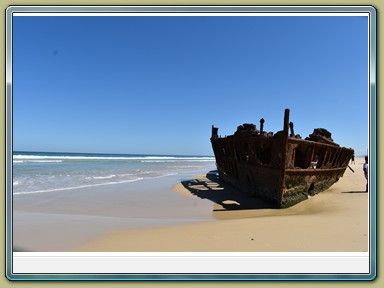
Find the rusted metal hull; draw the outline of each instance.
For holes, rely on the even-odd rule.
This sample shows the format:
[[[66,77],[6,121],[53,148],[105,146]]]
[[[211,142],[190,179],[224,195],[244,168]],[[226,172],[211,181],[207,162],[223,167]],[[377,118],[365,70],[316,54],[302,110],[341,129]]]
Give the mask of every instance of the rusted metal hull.
[[[310,135],[312,140],[304,140],[293,133],[293,124],[289,123],[289,111],[287,108],[284,119],[284,130],[274,134],[257,131],[254,126],[244,126],[248,129],[239,129],[237,134],[222,138],[217,135],[217,128],[213,127],[211,141],[220,178],[252,196],[266,200],[278,208],[284,208],[292,206],[320,192],[326,190],[342,177],[354,152],[353,149],[341,147],[333,142],[328,131],[329,137],[321,131],[319,135]],[[291,126],[291,132],[288,136],[288,126]]]

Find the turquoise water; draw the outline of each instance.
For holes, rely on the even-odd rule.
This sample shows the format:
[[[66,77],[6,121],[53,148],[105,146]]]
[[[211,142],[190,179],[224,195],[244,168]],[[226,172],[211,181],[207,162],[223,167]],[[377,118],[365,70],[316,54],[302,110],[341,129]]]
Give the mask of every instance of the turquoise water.
[[[193,172],[199,170],[204,170],[208,171],[215,168],[215,159],[211,156],[186,156],[162,155],[107,154],[73,153],[33,152],[25,152],[15,151],[13,154],[13,195],[40,193],[57,192],[73,189],[105,185],[110,185],[134,182],[173,175],[184,174],[189,171]]]

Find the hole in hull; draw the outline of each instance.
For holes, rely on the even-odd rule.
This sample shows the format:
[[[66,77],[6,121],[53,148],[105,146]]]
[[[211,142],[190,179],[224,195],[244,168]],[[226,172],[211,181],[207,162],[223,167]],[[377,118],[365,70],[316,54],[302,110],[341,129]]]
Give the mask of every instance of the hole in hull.
[[[316,193],[314,193],[315,188],[314,183],[311,183],[310,187],[308,189],[308,194],[312,196]]]

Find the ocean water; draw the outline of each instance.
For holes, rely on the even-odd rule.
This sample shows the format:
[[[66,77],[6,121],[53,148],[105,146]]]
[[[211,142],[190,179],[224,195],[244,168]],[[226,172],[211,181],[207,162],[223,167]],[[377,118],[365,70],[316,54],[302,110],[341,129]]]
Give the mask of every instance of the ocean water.
[[[215,169],[215,161],[214,157],[206,156],[185,156],[161,155],[106,154],[70,153],[34,152],[23,152],[13,151],[13,195],[40,193],[58,192],[72,189],[132,182],[141,181],[154,178],[164,177],[198,171],[207,171]]]

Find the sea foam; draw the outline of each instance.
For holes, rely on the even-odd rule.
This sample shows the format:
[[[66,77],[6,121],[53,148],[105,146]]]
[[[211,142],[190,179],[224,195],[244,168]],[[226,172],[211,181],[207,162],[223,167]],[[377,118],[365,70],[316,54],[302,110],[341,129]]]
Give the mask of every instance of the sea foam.
[[[72,187],[59,188],[43,190],[30,191],[22,192],[14,192],[13,195],[23,195],[30,194],[45,193],[63,191],[68,190],[72,190],[100,186],[108,185],[121,184],[126,183],[139,181],[144,179],[140,177],[135,179],[121,181],[113,182],[102,183],[96,184],[84,185]]]

